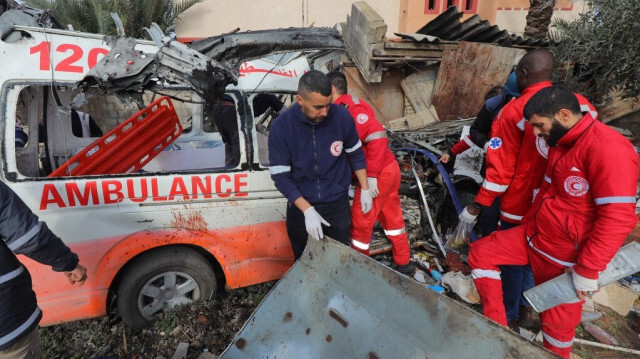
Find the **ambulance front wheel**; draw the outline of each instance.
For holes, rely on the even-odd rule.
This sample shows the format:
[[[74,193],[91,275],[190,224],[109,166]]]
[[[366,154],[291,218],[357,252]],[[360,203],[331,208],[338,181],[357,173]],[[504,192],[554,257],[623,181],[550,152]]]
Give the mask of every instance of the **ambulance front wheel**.
[[[214,269],[204,257],[192,249],[179,247],[157,249],[142,255],[129,265],[123,273],[117,291],[117,305],[118,311],[125,324],[136,327],[140,327],[150,323],[157,314],[170,309],[199,300],[209,300],[214,297],[217,286]]]

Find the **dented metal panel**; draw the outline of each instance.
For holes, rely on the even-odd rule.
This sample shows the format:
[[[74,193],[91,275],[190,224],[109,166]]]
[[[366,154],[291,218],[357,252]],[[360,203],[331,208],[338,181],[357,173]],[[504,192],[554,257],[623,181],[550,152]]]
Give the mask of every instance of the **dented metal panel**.
[[[418,283],[335,241],[326,238],[320,241],[310,240],[302,257],[268,295],[222,355],[223,359],[252,358],[464,358],[470,357],[487,358],[555,358],[553,354],[444,295],[435,293]]]
[[[308,27],[306,28],[294,28],[256,31],[226,34],[195,41],[189,47],[237,71],[240,64],[245,61],[261,57],[267,54],[316,49],[345,49],[338,31],[334,28],[320,27]]]

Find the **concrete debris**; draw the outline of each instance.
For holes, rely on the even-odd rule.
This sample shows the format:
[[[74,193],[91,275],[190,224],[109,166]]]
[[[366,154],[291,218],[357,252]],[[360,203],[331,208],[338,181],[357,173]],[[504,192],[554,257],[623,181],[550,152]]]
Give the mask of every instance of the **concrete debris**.
[[[601,328],[590,322],[586,322],[582,324],[585,330],[600,342],[604,344],[613,345],[619,345],[618,340],[610,334]]]
[[[480,298],[471,276],[466,276],[459,272],[448,272],[443,275],[441,282],[446,285],[463,300],[468,303],[473,304],[480,304]]]
[[[176,350],[171,358],[172,359],[184,359],[186,358],[189,346],[189,343],[181,342],[177,346]]]
[[[627,316],[640,294],[617,283],[612,283],[612,284],[605,286],[598,292],[593,295],[593,300],[594,302],[610,308],[622,316]]]

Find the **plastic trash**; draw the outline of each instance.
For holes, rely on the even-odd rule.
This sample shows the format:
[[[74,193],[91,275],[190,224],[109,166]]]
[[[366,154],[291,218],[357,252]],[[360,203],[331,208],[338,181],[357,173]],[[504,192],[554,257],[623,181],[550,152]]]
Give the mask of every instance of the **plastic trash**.
[[[436,292],[437,293],[444,293],[445,290],[444,287],[436,285],[430,285],[426,287]]]
[[[428,269],[430,274],[436,282],[438,282],[442,279],[443,275],[438,270],[432,269]]]
[[[447,286],[463,300],[468,303],[472,304],[476,304],[480,303],[480,297],[474,284],[471,276],[466,276],[459,272],[449,272],[444,274],[441,283]]]

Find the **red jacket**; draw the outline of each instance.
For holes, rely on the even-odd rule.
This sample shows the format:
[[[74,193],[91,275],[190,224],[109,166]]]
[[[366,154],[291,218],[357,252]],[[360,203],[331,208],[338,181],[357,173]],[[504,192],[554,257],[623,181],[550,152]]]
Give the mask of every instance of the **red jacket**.
[[[388,146],[388,139],[384,127],[376,120],[374,111],[366,102],[348,94],[342,94],[335,102],[335,103],[346,107],[355,121],[357,131],[365,153],[367,172],[367,177],[378,177],[382,169],[390,163],[396,161],[395,157]]]
[[[558,146],[551,149],[544,182],[539,195],[527,216],[527,235],[533,248],[551,260],[567,266],[575,263],[574,270],[581,276],[592,279],[598,279],[598,272],[603,271],[638,221],[635,211],[636,205],[636,190],[638,179],[638,156],[631,143],[616,131],[594,119],[590,114],[586,114],[572,129],[559,140]]]
[[[523,116],[523,109],[530,98],[541,89],[551,86],[551,81],[544,81],[533,85],[524,90],[519,98],[513,100],[503,107],[492,124],[491,137],[488,143],[486,160],[487,166],[485,180],[476,198],[476,202],[484,206],[490,206],[497,196],[501,196],[500,208],[501,212],[501,219],[511,223],[520,223],[527,211],[531,206],[535,194],[538,190],[547,164],[548,148],[544,139],[533,134],[533,129]],[[576,94],[582,111],[588,112],[597,117],[597,113],[594,107],[583,96]]]

